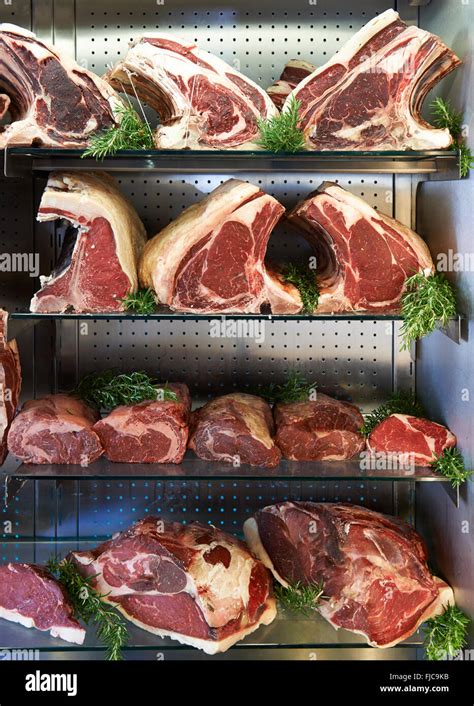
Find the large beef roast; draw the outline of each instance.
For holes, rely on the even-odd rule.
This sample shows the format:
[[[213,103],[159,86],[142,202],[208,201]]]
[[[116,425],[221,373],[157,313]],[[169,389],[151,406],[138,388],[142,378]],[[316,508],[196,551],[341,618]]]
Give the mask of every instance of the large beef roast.
[[[7,435],[18,406],[21,388],[21,368],[17,345],[15,340],[8,342],[7,335],[8,313],[0,308],[0,464],[3,463],[7,455]]]

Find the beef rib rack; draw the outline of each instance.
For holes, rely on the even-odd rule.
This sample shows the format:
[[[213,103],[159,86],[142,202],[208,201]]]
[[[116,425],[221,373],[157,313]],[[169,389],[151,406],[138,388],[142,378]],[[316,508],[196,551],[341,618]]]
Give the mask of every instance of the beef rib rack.
[[[142,286],[154,288],[159,301],[177,311],[190,311],[198,313],[259,313],[263,305],[270,303],[274,313],[293,313],[301,309],[301,300],[297,288],[280,280],[276,274],[267,270],[264,261],[267,244],[272,229],[285,211],[284,207],[271,196],[262,192],[257,186],[232,178],[219,186],[200,202],[189,207],[146,244],[140,262],[139,273]]]
[[[452,589],[444,582],[430,573],[427,564],[427,552],[421,537],[408,525],[400,520],[362,507],[346,504],[301,502],[286,502],[265,507],[244,523],[245,536],[252,552],[272,571],[277,581],[286,586],[300,582],[305,585],[324,584],[324,597],[318,605],[319,613],[337,629],[341,628],[363,635],[370,645],[383,648],[395,645],[413,634],[424,621],[443,612],[454,600]]]
[[[162,125],[156,130],[156,145],[160,148],[218,149],[223,148],[255,148],[259,136],[258,119],[266,119],[279,113],[267,93],[256,84],[222,60],[186,41],[172,35],[159,33],[150,33],[135,40],[124,59],[119,61],[105,76],[111,85],[119,91],[124,90],[131,95],[137,95],[160,115]]]
[[[0,91],[8,95],[7,107],[12,119],[11,125],[0,127],[0,148],[13,144],[55,147],[76,148],[86,146],[91,135],[116,123],[116,110],[122,101],[108,83],[36,37],[32,32],[11,24],[0,24]]]
[[[15,340],[9,341],[7,336],[8,318],[8,313],[4,310],[0,308],[0,464],[3,464],[7,455],[7,435],[18,406],[21,388],[21,369],[18,348]]]
[[[292,97],[300,102],[301,127],[305,135],[307,146],[315,150],[411,150],[442,149],[450,146],[452,139],[447,129],[435,129],[419,116],[425,96],[436,83],[461,63],[458,57],[436,36],[413,25],[407,26],[393,10],[387,10],[364,26],[326,63],[300,82],[287,98],[282,110],[286,110]]]
[[[194,522],[186,526],[176,522],[167,522],[155,517],[147,517],[93,551],[75,552],[70,556],[84,576],[89,576],[106,601],[112,604],[136,625],[163,638],[169,637],[212,654],[224,651],[260,626],[270,624],[276,616],[275,601],[272,594],[271,578],[265,567],[251,555],[244,543],[210,525],[204,526]]]
[[[30,308],[34,312],[103,312],[124,311],[121,299],[138,288],[137,269],[138,259],[146,240],[145,229],[133,206],[121,193],[115,180],[105,172],[77,173],[54,173],[50,176],[41,201],[37,218],[41,222],[64,219],[73,226],[66,232],[58,264],[51,276],[42,278],[42,287],[33,297]]]
[[[398,311],[404,290],[406,278],[416,272],[431,272],[434,268],[430,253],[424,241],[413,231],[398,221],[375,210],[365,201],[332,182],[325,182],[296,206],[289,215],[289,220],[302,229],[317,255],[317,277],[320,295],[316,313],[356,311],[375,311],[379,312]]]

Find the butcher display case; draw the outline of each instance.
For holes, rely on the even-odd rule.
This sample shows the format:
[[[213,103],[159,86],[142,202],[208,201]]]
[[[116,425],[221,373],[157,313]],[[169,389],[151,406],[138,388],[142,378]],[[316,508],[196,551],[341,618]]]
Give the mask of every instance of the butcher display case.
[[[22,368],[21,402],[75,389],[83,376],[107,370],[144,371],[160,381],[186,383],[195,409],[214,397],[237,391],[256,395],[267,386],[282,384],[295,369],[323,393],[350,402],[367,415],[398,391],[413,392],[430,417],[454,432],[467,469],[474,468],[472,388],[473,377],[473,275],[469,268],[453,267],[445,273],[457,293],[457,313],[426,337],[403,348],[403,315],[398,312],[300,313],[189,313],[158,306],[155,312],[31,313],[29,301],[56,265],[66,231],[62,222],[35,220],[50,173],[101,170],[111,174],[137,211],[150,238],[227,179],[236,178],[252,183],[290,209],[324,182],[337,183],[381,213],[416,231],[427,243],[435,264],[440,254],[453,252],[471,258],[472,178],[460,175],[460,156],[456,149],[274,153],[264,150],[128,150],[102,160],[82,156],[82,149],[7,145],[1,154],[0,239],[3,254],[32,257],[38,268],[4,268],[0,280],[0,306],[9,313],[8,338],[17,340]],[[457,607],[474,619],[474,546],[470,529],[474,520],[474,493],[471,479],[456,486],[428,465],[408,469],[365,466],[359,459],[323,461],[284,460],[272,468],[199,459],[188,449],[182,463],[114,463],[103,457],[89,465],[20,463],[11,453],[1,468],[1,564],[21,562],[41,565],[94,547],[149,515],[185,524],[196,521],[242,538],[243,523],[264,507],[285,502],[348,503],[400,518],[417,530],[427,544],[431,571],[453,587]],[[136,0],[16,0],[0,5],[0,21],[24,27],[99,76],[126,53],[129,43],[144,33],[158,30],[183,37],[222,59],[265,88],[277,79],[285,62],[296,57],[321,67],[366,22],[388,9],[396,10],[404,22],[436,34],[465,62],[440,82],[433,91],[463,112],[467,142],[472,111],[471,41],[472,5],[455,0],[334,2],[221,0]],[[283,607],[273,622],[263,625],[221,655],[207,655],[193,647],[131,625],[123,653],[126,660],[181,660],[272,659],[289,660],[424,660],[427,654],[423,626],[389,650],[370,646],[363,635],[334,627],[318,613],[299,615]],[[28,651],[34,660],[105,659],[105,647],[91,626],[82,645],[70,643],[44,632],[1,620],[0,649]],[[306,240],[291,226],[281,222],[272,233],[267,255],[274,261],[305,257],[311,252]],[[474,644],[472,627],[466,635],[465,655]]]

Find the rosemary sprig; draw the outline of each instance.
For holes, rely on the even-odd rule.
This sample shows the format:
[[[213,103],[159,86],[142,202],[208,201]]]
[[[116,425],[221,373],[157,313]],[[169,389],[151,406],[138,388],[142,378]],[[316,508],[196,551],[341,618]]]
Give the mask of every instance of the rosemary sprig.
[[[121,405],[132,405],[146,400],[177,401],[177,395],[165,385],[160,385],[151,377],[147,373],[142,371],[130,373],[119,373],[114,370],[108,370],[103,372],[87,374],[78,384],[74,392],[86,402],[99,408],[109,410]]]
[[[434,471],[444,476],[450,480],[453,488],[459,488],[462,483],[469,479],[473,472],[466,469],[461,452],[456,448],[444,449],[441,454],[437,455],[435,459],[431,464]]]
[[[450,318],[456,314],[456,295],[451,285],[442,273],[431,273],[426,275],[420,272],[406,278],[406,290],[402,297],[401,311],[404,319],[401,330],[402,342],[402,350],[408,350],[412,342],[432,332],[435,328],[438,322],[444,327]]]
[[[128,631],[124,620],[113,608],[104,601],[105,595],[99,593],[92,585],[93,577],[85,577],[81,575],[73,563],[67,559],[60,561],[53,557],[47,563],[48,569],[59,581],[65,588],[70,598],[76,616],[88,624],[92,622],[96,625],[98,638],[106,647],[106,660],[122,660],[122,649],[128,638]]]
[[[155,146],[153,136],[149,125],[141,119],[130,103],[126,105],[118,105],[116,109],[119,120],[118,124],[96,134],[91,137],[87,149],[83,152],[82,157],[94,157],[99,160],[103,160],[105,157],[113,156],[120,150],[140,150],[153,149]]]
[[[299,126],[299,114],[300,102],[293,98],[289,103],[288,108],[283,112],[266,120],[258,120],[258,127],[260,131],[260,137],[257,143],[265,149],[274,152],[296,152],[305,148],[305,140],[304,135]]]
[[[284,403],[308,400],[314,395],[316,388],[316,383],[309,383],[299,371],[293,370],[289,372],[286,382],[281,384],[273,383],[263,388],[259,392],[260,396],[264,397],[270,404],[280,402]]]
[[[433,121],[436,127],[443,129],[448,129],[454,141],[454,150],[459,151],[460,171],[461,176],[464,177],[468,175],[470,169],[473,168],[474,158],[469,147],[467,145],[462,134],[462,113],[454,109],[449,102],[437,96],[430,105],[434,117]]]
[[[423,627],[424,631],[424,644],[426,652],[426,656],[428,660],[442,660],[449,656],[456,657],[466,643],[467,629],[471,621],[457,606],[448,606],[444,613],[428,620]]]
[[[141,289],[134,293],[130,293],[121,300],[125,309],[129,311],[133,311],[139,314],[146,315],[154,313],[156,308],[155,292],[150,288],[144,288],[146,289]]]
[[[471,169],[474,168],[474,156],[471,151],[471,150],[463,140],[458,146],[459,150],[460,171],[461,177],[466,177]]]
[[[283,275],[283,279],[297,287],[299,291],[302,303],[302,313],[308,314],[312,314],[318,305],[319,293],[315,272],[308,266],[290,263],[287,266]]]
[[[312,612],[316,610],[319,603],[323,596],[324,587],[322,582],[315,584],[306,585],[300,582],[298,582],[287,587],[284,587],[278,583],[275,587],[275,595],[279,603],[285,608],[293,612],[308,616],[312,614]]]
[[[417,417],[425,417],[426,413],[422,405],[416,401],[414,394],[410,391],[399,391],[392,394],[386,403],[382,404],[365,417],[363,425],[360,430],[363,435],[368,436],[378,424],[392,414],[406,414]]]

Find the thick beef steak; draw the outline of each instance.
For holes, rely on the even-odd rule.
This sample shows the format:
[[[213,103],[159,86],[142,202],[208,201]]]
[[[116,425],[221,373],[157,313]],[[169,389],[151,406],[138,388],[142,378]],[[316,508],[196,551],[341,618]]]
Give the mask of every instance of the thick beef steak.
[[[7,455],[7,435],[18,406],[21,388],[21,368],[17,345],[15,340],[9,341],[7,337],[8,313],[0,308],[0,464],[3,463]]]

